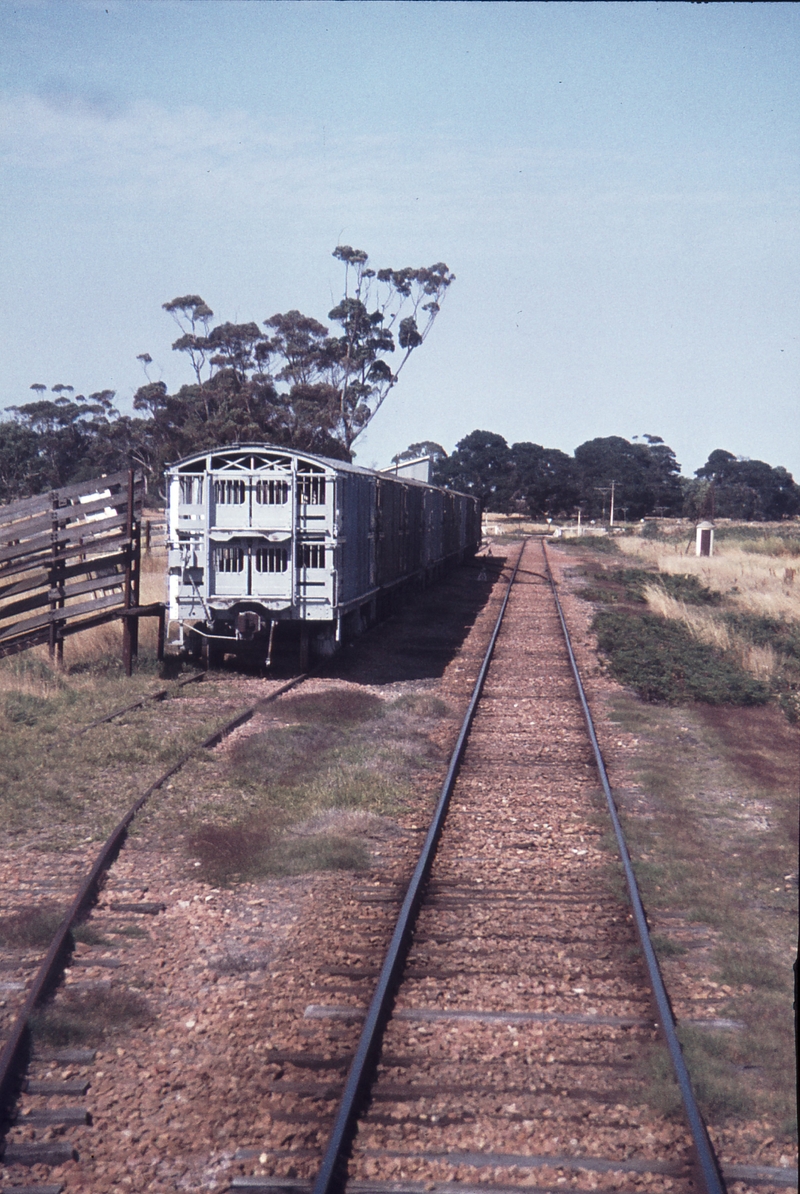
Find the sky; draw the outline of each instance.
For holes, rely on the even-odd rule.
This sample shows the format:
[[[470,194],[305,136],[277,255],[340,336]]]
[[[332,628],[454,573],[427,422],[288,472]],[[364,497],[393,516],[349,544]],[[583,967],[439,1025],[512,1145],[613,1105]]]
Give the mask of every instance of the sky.
[[[337,243],[365,249],[375,267],[446,263],[456,276],[428,339],[410,358],[387,402],[356,446],[358,464],[380,467],[413,442],[433,439],[448,450],[476,428],[566,451],[595,436],[662,436],[690,476],[716,447],[800,472],[798,400],[798,184],[800,5],[779,3],[503,3],[301,0],[0,0],[0,408],[34,399],[29,385],[65,383],[85,394],[110,387],[126,413],[144,377],[138,354],[152,355],[150,374],[173,390],[191,379],[187,361],[170,347],[178,332],[162,304],[181,294],[200,294],[221,321],[261,321],[294,307],[323,322],[342,291],[342,267],[331,255]]]

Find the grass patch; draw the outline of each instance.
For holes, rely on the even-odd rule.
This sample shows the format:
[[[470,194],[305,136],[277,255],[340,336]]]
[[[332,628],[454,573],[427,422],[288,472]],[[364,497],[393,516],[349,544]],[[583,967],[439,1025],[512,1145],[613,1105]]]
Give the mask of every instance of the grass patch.
[[[766,703],[771,695],[768,688],[711,646],[696,640],[682,624],[645,613],[637,617],[614,611],[599,611],[591,625],[597,635],[599,649],[607,656],[612,674],[623,683],[630,686],[646,701],[673,704],[697,701],[713,704],[754,705]]]
[[[795,1076],[791,1040],[792,961],[796,939],[796,895],[784,890],[782,877],[796,865],[796,739],[773,709],[708,707],[655,709],[628,697],[617,697],[613,721],[638,738],[634,774],[614,789],[645,906],[660,930],[653,938],[668,989],[678,993],[676,1006],[687,1063],[704,1114],[716,1125],[761,1116],[776,1137],[791,1136]],[[679,1114],[678,1097],[667,1056],[656,1049],[648,1061],[646,1077],[649,1100],[658,1111]],[[686,1025],[694,1017],[717,1016],[739,1020],[745,1028],[728,1032]]]
[[[11,915],[0,919],[0,945],[10,949],[19,949],[28,947],[47,946],[64,918],[65,910],[54,905],[42,905],[24,908]]]
[[[727,947],[719,947],[715,952],[715,961],[719,969],[715,976],[717,982],[738,986],[747,985],[755,989],[778,991],[785,989],[789,978],[768,954],[748,948],[744,950]]]
[[[232,745],[229,756],[232,776],[236,781],[259,788],[295,787],[317,773],[321,760],[329,754],[339,739],[333,727],[324,724],[277,727],[241,738]]]
[[[13,725],[36,726],[52,713],[54,703],[51,698],[41,697],[25,692],[11,692],[5,697],[4,706],[4,712],[6,720]]]
[[[708,1121],[713,1122],[754,1114],[754,1101],[741,1081],[741,1071],[735,1060],[737,1045],[729,1034],[683,1025],[677,1029],[684,1057],[691,1074],[692,1084],[701,1112]],[[660,1113],[679,1119],[683,1114],[680,1094],[666,1049],[660,1047],[653,1050],[647,1060],[646,1073],[649,1101]]]
[[[661,957],[676,957],[684,955],[688,952],[686,947],[670,938],[657,934],[651,934],[651,941],[656,952]]]
[[[315,871],[347,870],[356,871],[369,869],[371,862],[369,851],[364,843],[348,838],[332,835],[320,834],[302,838],[284,840],[278,849],[274,850],[269,857],[269,875],[294,875]]]
[[[281,713],[284,720],[306,723],[321,723],[325,725],[351,725],[383,716],[385,703],[375,694],[359,689],[342,687],[314,693],[302,693],[289,697],[281,707]]]
[[[248,821],[236,825],[206,824],[186,839],[186,850],[194,860],[194,875],[215,886],[228,886],[235,882],[258,878],[295,875],[315,871],[338,870],[362,870],[370,867],[370,854],[364,843],[353,838],[321,833],[296,838],[278,837],[264,824]]]
[[[59,994],[56,1000],[31,1016],[31,1025],[34,1038],[49,1045],[56,1046],[98,1042],[108,1035],[133,1027],[145,1026],[153,1016],[144,998],[133,992],[102,988],[96,988],[87,991],[73,992],[68,990]]]
[[[800,661],[800,625],[783,619],[761,614],[735,611],[726,611],[722,616],[725,623],[741,636],[757,646],[770,647],[776,652],[793,660]]]
[[[432,694],[422,693],[420,694],[405,694],[391,703],[390,709],[410,713],[421,718],[435,720],[452,716],[452,712],[445,702]]]

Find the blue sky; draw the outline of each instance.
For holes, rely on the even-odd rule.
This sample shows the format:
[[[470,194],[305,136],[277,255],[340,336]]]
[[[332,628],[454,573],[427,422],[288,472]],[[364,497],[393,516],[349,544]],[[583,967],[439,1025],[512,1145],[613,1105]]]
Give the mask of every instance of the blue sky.
[[[160,304],[182,293],[200,293],[221,320],[258,320],[295,307],[323,321],[341,290],[341,269],[330,255],[337,242],[364,248],[378,267],[447,263],[457,276],[436,324],[357,449],[360,464],[383,464],[414,440],[435,439],[447,448],[477,427],[569,451],[592,436],[660,434],[690,474],[718,447],[800,471],[798,423],[798,144],[800,9],[797,4],[304,2],[273,0],[32,0],[0,3],[0,241],[2,348],[0,356],[0,407],[27,401],[32,382],[72,384],[83,393],[113,387],[124,410],[143,377],[136,355],[148,351],[171,390],[189,379],[187,362],[169,350],[176,330]]]

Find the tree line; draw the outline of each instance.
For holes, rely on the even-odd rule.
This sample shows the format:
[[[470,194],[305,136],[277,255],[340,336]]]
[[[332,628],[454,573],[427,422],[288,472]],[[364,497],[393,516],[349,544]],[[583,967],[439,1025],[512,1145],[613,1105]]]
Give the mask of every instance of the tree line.
[[[477,429],[460,441],[450,456],[440,445],[429,441],[414,444],[394,458],[397,463],[423,454],[432,456],[435,482],[479,496],[485,510],[504,513],[520,513],[533,517],[574,518],[579,510],[584,519],[608,519],[613,486],[616,520],[640,519],[649,516],[704,518],[722,517],[749,520],[778,520],[800,513],[800,488],[786,469],[735,456],[726,450],[716,449],[692,478],[683,477],[673,450],[657,435],[643,435],[630,441],[618,436],[596,438],[581,444],[572,455],[527,441],[509,445],[501,435]]]
[[[181,295],[162,305],[180,331],[171,348],[186,359],[191,380],[171,394],[164,382],[150,377],[154,359],[146,351],[138,355],[146,380],[133,397],[134,415],[120,413],[111,389],[81,395],[69,384],[31,384],[34,400],[6,408],[10,417],[0,423],[0,502],[8,502],[135,465],[144,468],[151,500],[157,500],[165,465],[195,451],[230,443],[266,442],[350,461],[357,441],[388,396],[408,358],[427,338],[454,276],[442,261],[429,267],[373,269],[364,250],[339,245],[332,254],[343,266],[343,294],[327,316],[334,329],[294,309],[256,323],[214,323],[214,312],[199,294]],[[602,519],[610,513],[612,486],[617,515],[630,520],[652,515],[774,520],[800,513],[800,489],[786,470],[716,449],[693,478],[682,477],[674,453],[659,436],[595,438],[577,447],[572,455],[527,441],[510,445],[498,434],[477,429],[460,441],[451,455],[431,441],[413,445],[394,460],[430,453],[436,483],[478,495],[486,510],[544,517]]]
[[[150,378],[154,360],[147,351],[138,355],[147,379],[133,397],[134,416],[124,415],[117,409],[113,389],[78,395],[72,385],[33,383],[34,400],[7,408],[10,418],[0,423],[0,501],[6,502],[136,464],[144,468],[151,496],[157,494],[165,464],[197,450],[234,442],[267,442],[351,461],[355,443],[388,396],[411,353],[424,342],[434,323],[447,290],[455,279],[445,262],[423,267],[372,269],[366,251],[339,245],[332,254],[343,266],[343,294],[327,316],[334,329],[296,310],[274,315],[261,323],[213,323],[214,312],[199,294],[181,295],[162,305],[181,333],[171,347],[187,359],[192,380],[171,394],[163,381]]]

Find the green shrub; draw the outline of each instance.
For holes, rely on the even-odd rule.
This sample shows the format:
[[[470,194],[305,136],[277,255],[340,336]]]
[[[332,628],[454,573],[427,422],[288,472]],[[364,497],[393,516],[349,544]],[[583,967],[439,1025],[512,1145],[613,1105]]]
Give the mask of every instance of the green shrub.
[[[778,653],[800,661],[800,625],[764,615],[742,612],[727,612],[722,615],[726,623],[739,634],[757,646],[770,646]]]
[[[624,586],[627,596],[637,601],[644,602],[646,586],[660,585],[670,597],[688,604],[697,605],[718,604],[723,595],[702,585],[696,576],[683,574],[659,573],[637,568],[627,568],[594,574],[596,579],[610,581]]]
[[[754,705],[767,703],[770,695],[767,687],[747,673],[734,662],[710,646],[696,641],[682,624],[650,614],[632,615],[614,611],[601,611],[594,617],[593,628],[597,635],[599,648],[608,657],[612,674],[623,683],[629,685],[647,701],[674,704],[696,701],[712,704]]]

